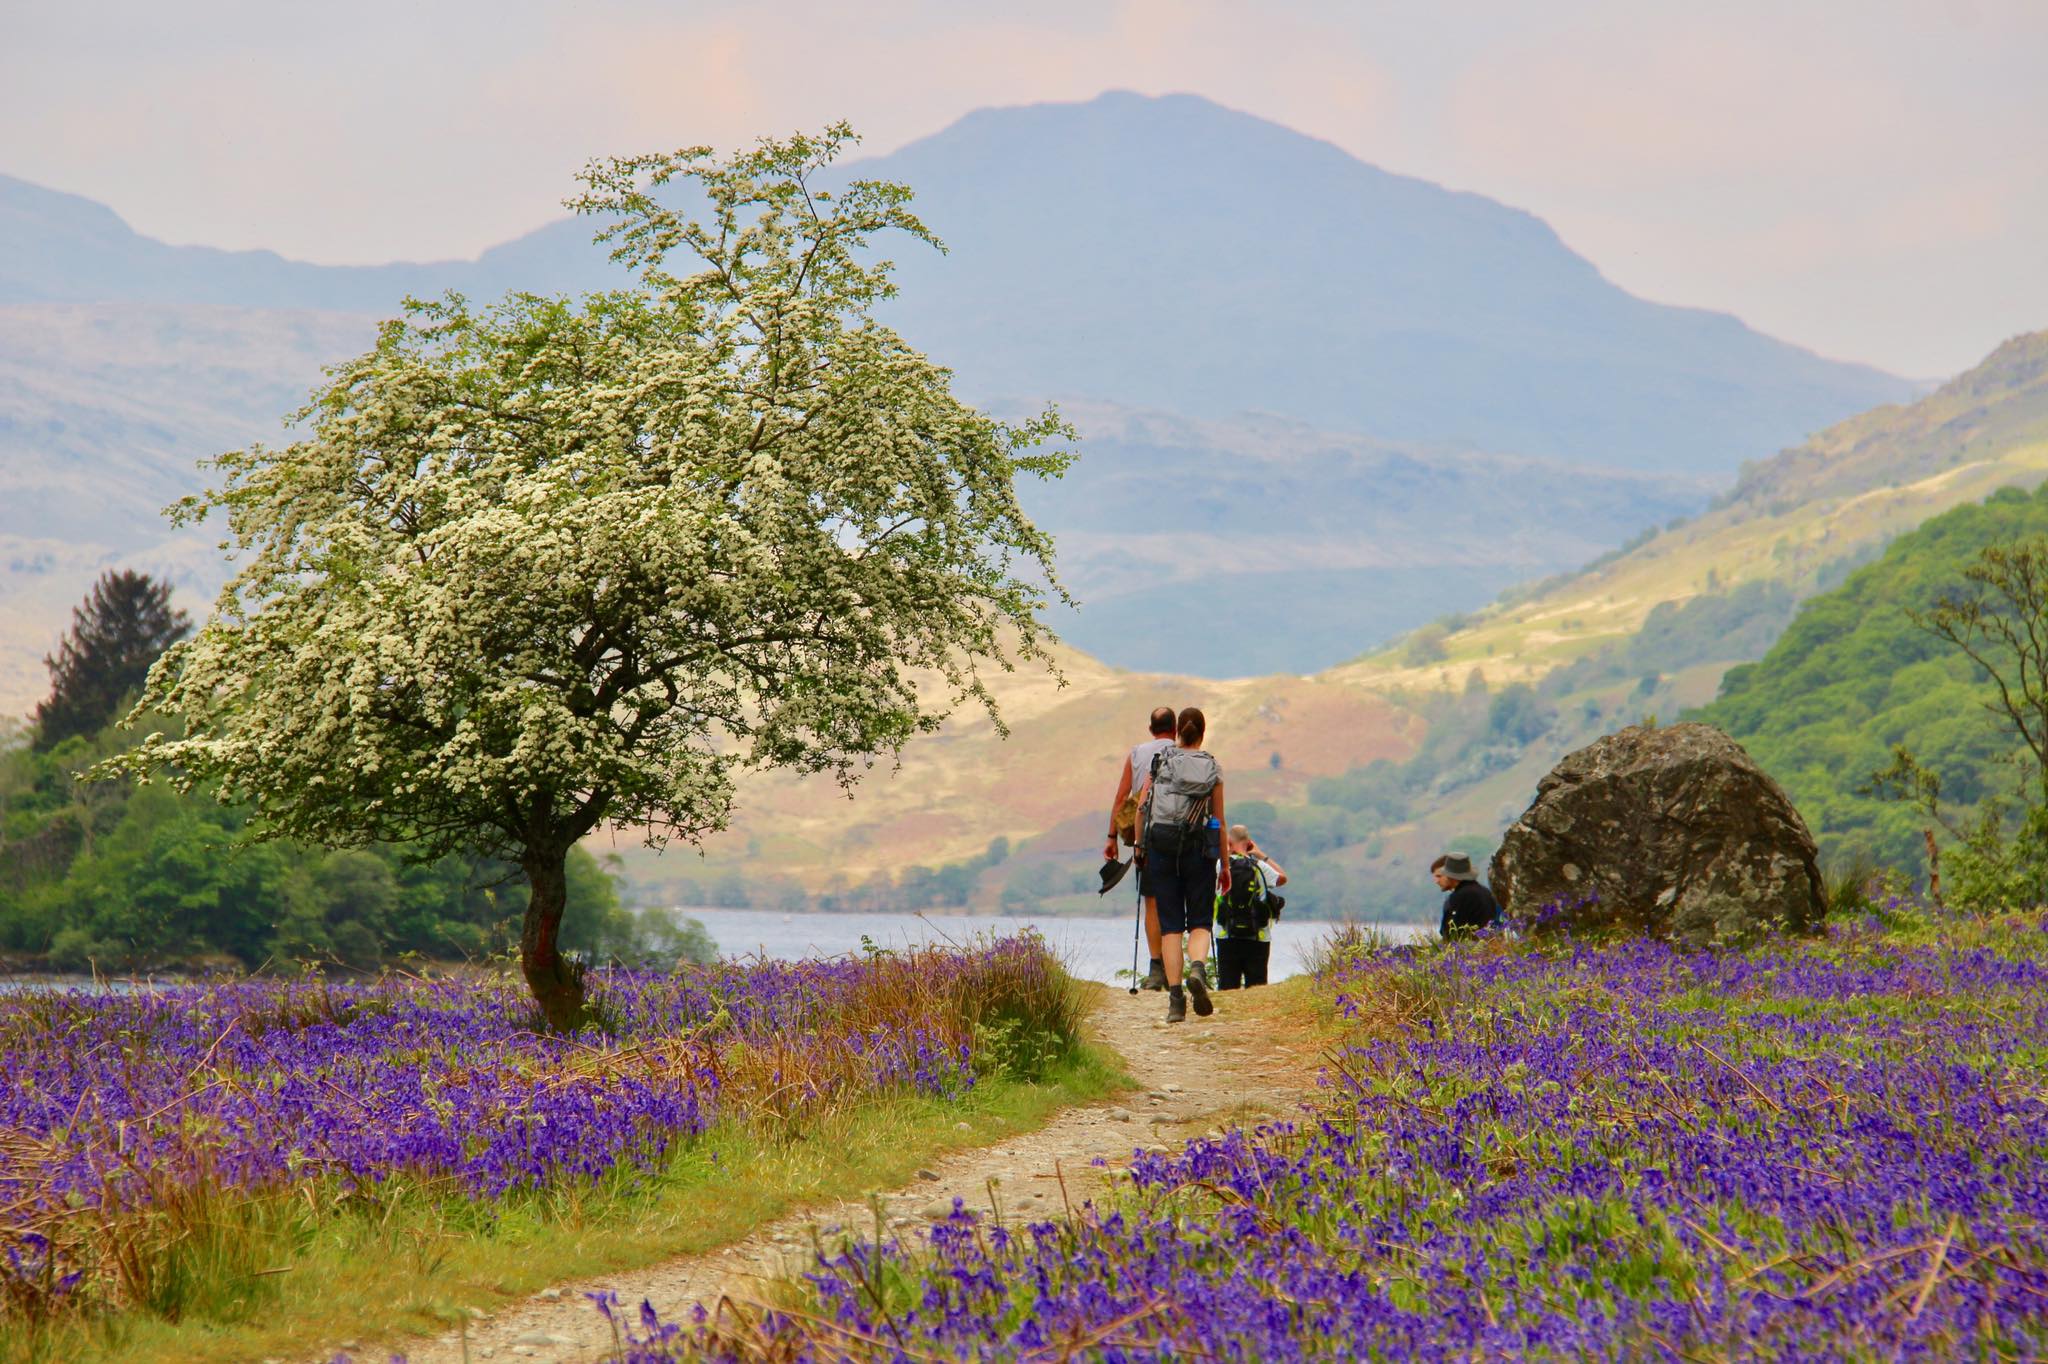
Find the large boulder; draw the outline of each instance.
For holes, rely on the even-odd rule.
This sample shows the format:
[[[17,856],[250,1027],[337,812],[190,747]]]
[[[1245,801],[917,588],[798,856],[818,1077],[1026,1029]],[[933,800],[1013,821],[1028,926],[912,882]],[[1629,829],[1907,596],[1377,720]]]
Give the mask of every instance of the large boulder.
[[[1812,931],[1822,923],[1824,900],[1813,837],[1781,788],[1729,736],[1708,725],[1687,723],[1664,727],[1628,727],[1567,756],[1539,784],[1535,801],[1505,835],[1491,865],[1491,884],[1513,921],[1533,929],[1623,929],[1703,945],[1736,944],[1773,933]]]

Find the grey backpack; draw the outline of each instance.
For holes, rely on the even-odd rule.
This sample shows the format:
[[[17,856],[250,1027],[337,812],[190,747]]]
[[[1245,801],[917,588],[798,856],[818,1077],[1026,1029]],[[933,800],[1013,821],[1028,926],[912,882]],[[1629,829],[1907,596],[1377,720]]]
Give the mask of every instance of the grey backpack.
[[[1214,789],[1220,779],[1220,768],[1213,757],[1204,751],[1176,747],[1162,751],[1152,761],[1145,840],[1148,851],[1175,852],[1204,829]]]

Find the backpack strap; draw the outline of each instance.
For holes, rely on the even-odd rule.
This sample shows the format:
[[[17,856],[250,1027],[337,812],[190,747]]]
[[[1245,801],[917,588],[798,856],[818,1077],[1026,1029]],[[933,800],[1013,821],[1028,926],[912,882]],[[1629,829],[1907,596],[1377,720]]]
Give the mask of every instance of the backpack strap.
[[[1161,762],[1167,750],[1161,749],[1153,752],[1145,784],[1134,821],[1134,840],[1136,845],[1142,848],[1151,822],[1152,803]]]

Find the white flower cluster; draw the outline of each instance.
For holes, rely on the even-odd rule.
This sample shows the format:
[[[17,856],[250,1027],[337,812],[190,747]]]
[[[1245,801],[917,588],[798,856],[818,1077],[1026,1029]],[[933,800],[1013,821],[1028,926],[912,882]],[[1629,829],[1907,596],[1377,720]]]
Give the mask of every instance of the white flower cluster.
[[[119,764],[185,781],[219,780],[224,797],[252,801],[263,831],[334,843],[390,838],[555,859],[600,821],[693,837],[725,823],[739,768],[768,765],[840,774],[932,727],[961,699],[988,701],[977,668],[1045,657],[1035,613],[1050,582],[1051,542],[1021,513],[1012,484],[1019,473],[1058,474],[1069,455],[1036,448],[1072,435],[1053,415],[1010,427],[955,400],[947,373],[867,315],[890,288],[886,266],[865,263],[868,238],[888,228],[930,239],[897,186],[856,184],[834,199],[809,183],[849,136],[838,130],[770,143],[720,165],[701,150],[592,166],[579,208],[605,215],[643,287],[574,301],[516,295],[482,310],[457,297],[410,308],[312,398],[306,440],[219,457],[220,486],[178,514],[223,513],[242,566],[206,627],[161,660],[141,704],[183,717],[183,737],[154,736]],[[711,207],[704,224],[682,220],[654,192],[677,175],[696,179]]]

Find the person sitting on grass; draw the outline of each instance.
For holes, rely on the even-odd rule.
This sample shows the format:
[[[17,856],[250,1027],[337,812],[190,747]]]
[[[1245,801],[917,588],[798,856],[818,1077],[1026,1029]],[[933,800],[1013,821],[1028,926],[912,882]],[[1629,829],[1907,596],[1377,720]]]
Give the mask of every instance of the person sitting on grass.
[[[1229,828],[1230,890],[1217,898],[1217,988],[1223,990],[1268,984],[1272,925],[1278,917],[1282,900],[1271,892],[1287,881],[1287,873],[1258,846],[1245,825],[1239,824]]]
[[[1431,872],[1440,890],[1448,892],[1443,904],[1439,932],[1444,941],[1466,939],[1497,924],[1501,917],[1501,909],[1491,890],[1478,880],[1469,854],[1449,853],[1437,858],[1431,865]]]

